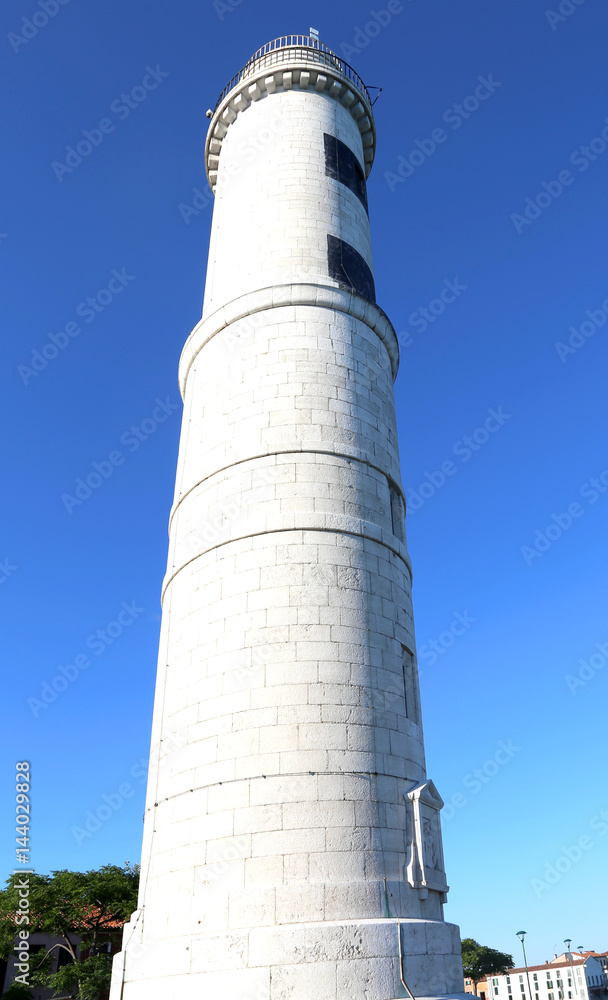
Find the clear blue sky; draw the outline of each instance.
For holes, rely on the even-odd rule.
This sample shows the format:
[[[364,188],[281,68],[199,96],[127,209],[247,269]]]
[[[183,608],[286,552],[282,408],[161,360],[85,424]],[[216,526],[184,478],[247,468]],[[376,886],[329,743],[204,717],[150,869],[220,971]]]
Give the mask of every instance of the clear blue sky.
[[[0,588],[5,666],[1,792],[3,868],[12,869],[13,761],[31,758],[34,778],[33,861],[40,872],[138,860],[158,636],[159,600],[179,432],[177,364],[182,344],[200,315],[211,215],[208,203],[186,223],[179,210],[204,186],[205,111],[255,48],[279,34],[319,28],[323,40],[348,58],[367,83],[384,87],[375,106],[379,148],[368,186],[378,300],[402,335],[402,362],[396,388],[403,476],[410,500],[408,534],[415,575],[415,607],[429,773],[446,801],[445,852],[451,891],[445,915],[470,936],[519,956],[515,931],[527,929],[530,960],[543,962],[569,936],[578,945],[607,949],[608,828],[599,815],[608,809],[606,717],[608,665],[607,591],[608,490],[590,483],[608,467],[606,440],[606,229],[608,148],[600,137],[608,115],[606,45],[608,12],[601,0],[586,0],[561,20],[546,18],[547,0],[405,0],[387,27],[362,34],[371,16],[369,2],[246,0],[218,12],[210,1],[65,3],[25,41],[9,40],[40,7],[34,0],[4,0],[1,57],[5,88],[0,232],[5,320],[1,403],[5,445]],[[117,450],[119,461],[90,497],[68,511],[61,497]],[[72,831],[105,802],[120,805],[94,834],[78,843]],[[36,715],[28,704],[60,671],[67,668],[66,690]],[[58,167],[84,130],[98,143],[68,172]],[[28,374],[34,350],[54,354],[49,333],[63,346],[37,374]],[[137,606],[122,615],[122,635],[86,640],[118,618],[123,602]],[[445,289],[446,309],[424,328],[423,314]],[[583,683],[568,682],[594,654]],[[559,357],[555,343],[581,345]],[[131,109],[121,99],[135,89]]]

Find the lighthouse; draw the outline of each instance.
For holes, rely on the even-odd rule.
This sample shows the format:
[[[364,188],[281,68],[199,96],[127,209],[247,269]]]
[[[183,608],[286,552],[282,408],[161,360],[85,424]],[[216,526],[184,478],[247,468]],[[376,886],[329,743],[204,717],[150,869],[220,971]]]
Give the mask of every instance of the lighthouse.
[[[393,388],[400,358],[392,323],[376,301],[366,184],[374,159],[376,136],[371,97],[357,73],[313,34],[284,36],[264,45],[224,88],[210,116],[204,159],[214,207],[202,318],[185,343],[178,370],[184,405],[166,575],[162,587],[162,619],[138,908],[125,928],[122,950],[114,961],[111,1000],[388,1000],[453,995],[463,991],[459,930],[442,917],[447,891],[440,823],[441,797],[426,772],[411,596],[412,571],[405,538],[405,501],[400,472]]]

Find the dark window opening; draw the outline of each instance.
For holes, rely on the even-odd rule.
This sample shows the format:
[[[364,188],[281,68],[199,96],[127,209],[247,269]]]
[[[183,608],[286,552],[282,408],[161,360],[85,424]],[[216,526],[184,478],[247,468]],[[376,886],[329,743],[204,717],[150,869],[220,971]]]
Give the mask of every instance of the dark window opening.
[[[394,487],[389,485],[391,512],[392,532],[400,541],[405,542],[404,520],[402,500],[400,494]]]
[[[342,183],[352,191],[360,201],[368,214],[368,206],[365,176],[358,159],[349,147],[335,136],[324,133],[326,174]]]
[[[65,948],[61,947],[56,949],[57,953],[57,971],[63,967],[67,965],[73,964],[73,959],[71,955]]]
[[[419,724],[419,708],[415,662],[413,652],[405,646],[402,646],[402,655],[405,701],[406,717],[416,724]]]
[[[375,285],[371,270],[362,256],[348,243],[328,233],[328,267],[330,277],[365,298],[375,303]]]

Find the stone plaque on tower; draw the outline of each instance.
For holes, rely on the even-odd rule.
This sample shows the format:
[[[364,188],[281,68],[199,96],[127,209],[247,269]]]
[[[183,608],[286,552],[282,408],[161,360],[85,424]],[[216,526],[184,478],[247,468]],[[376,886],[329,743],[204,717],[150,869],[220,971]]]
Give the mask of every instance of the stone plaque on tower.
[[[366,187],[375,152],[375,126],[369,93],[355,71],[314,36],[282,36],[259,50],[225,89],[211,114],[205,152],[207,176],[215,198],[203,313],[181,353],[179,379],[184,405],[163,608],[144,833],[139,907],[124,930],[123,950],[115,959],[111,1000],[394,1000],[398,997],[452,995],[463,990],[458,927],[443,921],[446,884],[439,817],[443,802],[426,774],[411,598],[411,565],[407,550],[393,391],[400,356],[395,330],[376,302]]]

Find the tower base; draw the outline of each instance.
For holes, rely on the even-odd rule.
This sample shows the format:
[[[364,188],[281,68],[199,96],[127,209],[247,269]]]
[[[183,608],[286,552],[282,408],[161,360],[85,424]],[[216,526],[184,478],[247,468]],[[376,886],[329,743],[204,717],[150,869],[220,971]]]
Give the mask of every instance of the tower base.
[[[145,938],[136,942],[137,932],[132,923],[125,928],[126,950],[115,957],[111,997],[117,1000],[198,1000],[202,995],[227,1000],[325,1000],[398,1000],[409,996],[402,979],[416,1000],[458,999],[464,997],[459,932],[457,926],[439,921],[404,919],[370,919],[269,926],[153,942]]]

